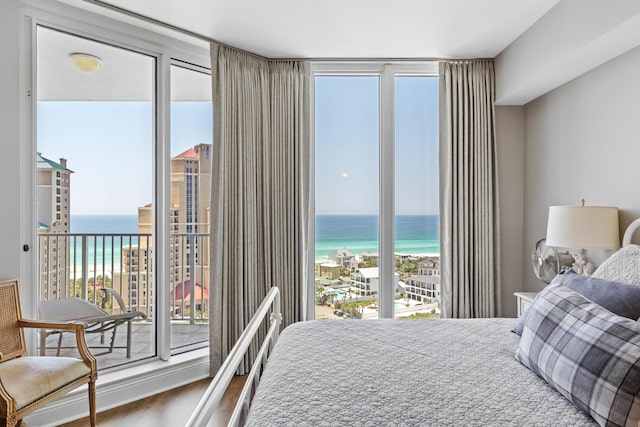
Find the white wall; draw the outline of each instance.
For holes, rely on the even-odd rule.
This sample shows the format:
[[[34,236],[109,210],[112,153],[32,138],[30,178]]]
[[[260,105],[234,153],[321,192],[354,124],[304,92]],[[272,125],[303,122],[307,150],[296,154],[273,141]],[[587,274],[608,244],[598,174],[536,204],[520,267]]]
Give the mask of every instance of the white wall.
[[[496,93],[497,103],[503,105],[522,105],[637,46],[640,45],[640,2],[627,0],[562,0],[503,51],[496,59],[495,67],[498,83]]]
[[[619,207],[622,233],[628,224],[640,215],[640,46],[525,105],[524,243],[522,251],[525,261],[535,241],[545,235],[548,207],[552,205],[578,204],[583,196],[589,205],[610,205]],[[524,276],[526,290],[536,291],[543,287],[525,263]],[[596,258],[602,259],[607,253],[593,253]]]
[[[508,107],[496,107],[496,140],[497,146],[500,214],[501,272],[502,317],[516,317],[516,300],[512,293],[523,290],[522,276],[527,260],[521,252],[523,237],[522,226],[523,222],[524,162],[524,106],[512,106]]]
[[[19,226],[21,215],[21,201],[20,188],[21,165],[20,89],[20,8],[18,0],[1,0],[0,5],[0,51],[2,55],[2,63],[0,70],[0,204],[0,280],[18,279],[20,272],[20,260],[23,255],[21,249],[22,245]]]

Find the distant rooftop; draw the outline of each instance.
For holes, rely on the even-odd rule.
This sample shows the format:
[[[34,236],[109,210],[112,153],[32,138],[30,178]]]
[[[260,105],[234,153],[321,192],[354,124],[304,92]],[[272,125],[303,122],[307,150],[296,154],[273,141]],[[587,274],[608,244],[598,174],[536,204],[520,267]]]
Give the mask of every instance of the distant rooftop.
[[[73,173],[73,171],[68,169],[60,164],[56,162],[46,158],[41,155],[41,153],[37,153],[37,168],[42,169],[51,169],[63,171]]]
[[[368,278],[377,278],[379,275],[379,271],[378,267],[371,267],[367,268],[362,268],[358,269],[358,271],[363,277]]]
[[[329,252],[328,258],[332,259],[336,259],[339,257],[353,257],[353,255],[349,250],[345,248],[340,248],[342,249],[337,249],[337,250],[330,253]]]
[[[194,148],[189,148],[189,149],[175,156],[174,158],[185,158],[189,159],[193,158],[197,158],[197,154]]]

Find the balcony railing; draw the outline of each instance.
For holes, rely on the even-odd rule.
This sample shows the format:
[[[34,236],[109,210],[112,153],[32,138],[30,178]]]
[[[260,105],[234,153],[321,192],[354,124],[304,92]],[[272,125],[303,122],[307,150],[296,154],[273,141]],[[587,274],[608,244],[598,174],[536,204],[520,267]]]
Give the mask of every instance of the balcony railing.
[[[102,234],[70,233],[66,234],[48,233],[38,233],[40,298],[44,300],[69,297],[81,298],[100,304],[101,292],[95,291],[102,287],[110,287],[120,293],[128,308],[144,312],[150,319],[153,315],[154,292],[169,292],[171,319],[195,322],[208,320],[209,278],[209,234],[199,233],[172,233],[170,239],[170,258],[169,283],[153,285],[154,261],[152,235],[143,233],[118,233]],[[113,311],[118,307],[107,307]]]

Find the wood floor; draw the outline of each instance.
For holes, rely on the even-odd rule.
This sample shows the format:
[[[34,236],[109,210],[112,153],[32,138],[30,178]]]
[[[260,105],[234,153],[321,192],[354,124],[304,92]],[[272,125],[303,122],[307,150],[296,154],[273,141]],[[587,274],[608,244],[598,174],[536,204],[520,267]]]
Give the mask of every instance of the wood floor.
[[[118,427],[125,426],[146,427],[183,426],[191,415],[200,398],[210,383],[212,379],[204,379],[182,387],[165,392],[103,412],[97,414],[97,423],[99,427]],[[234,377],[220,405],[216,410],[212,419],[216,421],[215,426],[226,426],[228,420],[231,415],[234,405],[245,381],[245,377]],[[89,417],[64,424],[59,427],[84,427],[89,426]]]

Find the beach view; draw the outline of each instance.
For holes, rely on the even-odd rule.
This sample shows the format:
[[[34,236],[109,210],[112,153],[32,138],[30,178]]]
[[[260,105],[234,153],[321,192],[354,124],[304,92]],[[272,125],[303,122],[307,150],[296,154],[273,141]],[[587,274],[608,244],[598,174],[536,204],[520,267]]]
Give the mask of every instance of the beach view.
[[[378,217],[374,215],[316,215],[315,260],[316,319],[365,319],[378,318]],[[439,317],[439,301],[440,297],[438,215],[397,215],[395,225],[396,230],[395,251],[395,308],[396,317],[416,318]]]
[[[381,287],[394,290],[394,317],[411,318],[439,317],[440,295],[439,225],[438,221],[437,78],[426,76],[398,76],[394,78],[395,106],[395,137],[393,143],[394,190],[393,200],[386,200],[395,204],[393,251],[394,268],[393,283],[387,283],[379,277],[380,248],[379,235],[384,226],[378,222],[381,201],[382,169],[391,165],[387,158],[380,156],[389,140],[382,140],[380,133],[381,113],[379,107],[381,82],[376,76],[317,76],[315,82],[316,121],[315,136],[315,304],[316,319],[371,319],[379,317],[378,302]]]

